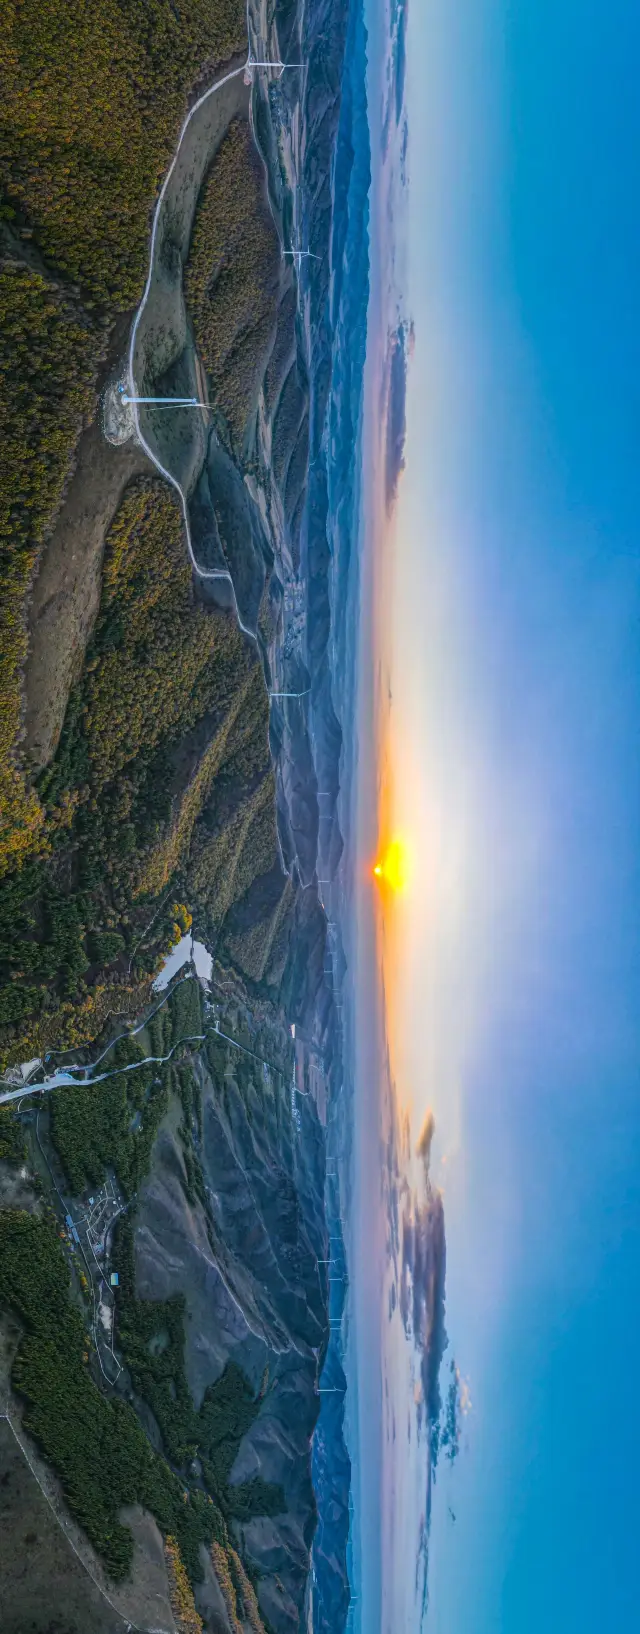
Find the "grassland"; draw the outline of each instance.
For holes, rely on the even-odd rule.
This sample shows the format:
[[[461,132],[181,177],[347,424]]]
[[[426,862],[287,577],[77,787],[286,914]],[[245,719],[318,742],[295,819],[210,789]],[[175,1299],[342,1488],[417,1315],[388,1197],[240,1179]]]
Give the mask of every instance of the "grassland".
[[[276,334],[265,377],[265,399],[268,412],[272,413],[294,357],[295,347],[295,325],[297,302],[296,288],[292,286],[283,293],[279,308]]]
[[[306,411],[306,395],[300,383],[297,362],[294,361],[285,379],[275,412],[273,424],[272,455],[274,473],[279,484],[284,486],[292,453]]]
[[[225,1541],[223,1524],[202,1491],[187,1489],[148,1442],[131,1407],[120,1399],[107,1400],[96,1386],[91,1373],[84,1313],[78,1299],[72,1296],[68,1266],[52,1221],[18,1210],[0,1212],[0,1299],[18,1315],[25,1329],[12,1369],[12,1382],[26,1403],[25,1424],[60,1478],[69,1507],[116,1581],[128,1575],[134,1547],[130,1531],[117,1519],[121,1506],[139,1501],[152,1512],[164,1533],[176,1537],[187,1568],[195,1580],[201,1572],[198,1548],[217,1534]]]
[[[26,1404],[25,1424],[61,1480],[69,1507],[116,1581],[126,1576],[132,1561],[132,1535],[117,1517],[121,1506],[139,1502],[152,1512],[165,1535],[174,1539],[192,1583],[203,1576],[198,1546],[216,1539],[223,1549],[230,1547],[227,1521],[283,1512],[285,1501],[281,1488],[256,1479],[235,1487],[228,1481],[241,1439],[261,1408],[261,1394],[256,1397],[239,1367],[229,1362],[218,1382],[208,1387],[200,1411],[195,1410],[187,1384],[184,1363],[184,1310],[182,1301],[142,1302],[135,1297],[132,1235],[129,1219],[120,1229],[117,1259],[121,1278],[117,1315],[117,1337],[137,1391],[147,1400],[158,1420],[168,1461],[151,1447],[131,1406],[119,1398],[106,1399],[93,1380],[83,1289],[72,1287],[69,1269],[53,1219],[10,1208],[0,1212],[0,1303],[13,1310],[25,1328],[12,1368],[12,1384]],[[194,1485],[188,1472],[196,1451],[200,1456],[204,1485]]]
[[[199,1412],[194,1407],[187,1381],[184,1357],[184,1330],[185,1304],[182,1296],[163,1301],[139,1300],[135,1291],[133,1228],[127,1217],[119,1225],[115,1258],[120,1280],[117,1298],[117,1339],[138,1394],[148,1403],[160,1428],[166,1453],[175,1467],[186,1469],[197,1453],[205,1486],[220,1513],[228,1520],[247,1520],[253,1515],[282,1513],[286,1505],[281,1487],[256,1479],[235,1486],[229,1482],[240,1442],[260,1411],[261,1395],[256,1396],[240,1367],[230,1361],[217,1381],[207,1387]]]

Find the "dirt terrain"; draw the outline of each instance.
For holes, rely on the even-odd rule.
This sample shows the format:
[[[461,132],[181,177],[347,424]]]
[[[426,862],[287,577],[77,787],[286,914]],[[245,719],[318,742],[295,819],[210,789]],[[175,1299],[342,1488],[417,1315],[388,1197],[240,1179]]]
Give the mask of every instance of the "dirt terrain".
[[[103,1588],[94,1577],[44,1496],[7,1419],[0,1421],[0,1580],[2,1584],[2,1634],[89,1634],[124,1634],[127,1629],[177,1634],[168,1596],[168,1586],[161,1536],[151,1518],[127,1510],[125,1517],[137,1540],[133,1587],[126,1592]]]

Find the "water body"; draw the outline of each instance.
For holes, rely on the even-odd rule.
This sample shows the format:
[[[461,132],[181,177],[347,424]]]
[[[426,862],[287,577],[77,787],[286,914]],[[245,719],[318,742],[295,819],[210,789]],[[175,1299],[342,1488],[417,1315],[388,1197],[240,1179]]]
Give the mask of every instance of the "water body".
[[[158,992],[164,991],[177,973],[192,961],[198,975],[202,980],[209,982],[211,978],[213,960],[205,945],[188,934],[182,937],[164,961],[161,969],[153,984],[153,991]]]

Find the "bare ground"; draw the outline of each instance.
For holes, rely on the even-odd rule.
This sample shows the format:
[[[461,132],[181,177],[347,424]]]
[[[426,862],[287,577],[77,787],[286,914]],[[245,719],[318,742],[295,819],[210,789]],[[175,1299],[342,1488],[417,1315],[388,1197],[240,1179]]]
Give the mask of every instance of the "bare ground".
[[[138,1507],[122,1510],[120,1519],[132,1530],[135,1545],[133,1567],[128,1581],[116,1587],[109,1581],[97,1556],[67,1510],[60,1485],[21,1423],[21,1404],[10,1388],[11,1366],[21,1334],[20,1323],[8,1312],[0,1315],[0,1626],[3,1634],[126,1634],[177,1634],[169,1600],[168,1582],[161,1535],[153,1518]]]
[[[61,1512],[60,1499],[50,1475],[45,1485],[43,1467],[12,1412],[11,1419],[0,1419],[0,1604],[2,1608],[2,1634],[89,1634],[170,1634],[176,1634],[170,1603],[162,1539],[154,1519],[137,1507],[123,1510],[120,1518],[133,1531],[135,1548],[132,1578],[117,1588],[107,1581],[85,1538]]]
[[[8,1423],[0,1421],[0,1596],[3,1634],[88,1634],[123,1634],[127,1623],[104,1599],[77,1558],[40,1491]]]

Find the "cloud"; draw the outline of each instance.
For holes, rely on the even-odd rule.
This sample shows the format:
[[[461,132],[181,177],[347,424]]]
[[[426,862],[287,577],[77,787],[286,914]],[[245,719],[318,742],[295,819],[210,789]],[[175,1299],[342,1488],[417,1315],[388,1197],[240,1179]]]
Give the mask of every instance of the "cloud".
[[[416,1146],[417,1156],[424,1162],[425,1170],[425,1178],[428,1178],[432,1143],[435,1131],[435,1119],[433,1111],[430,1107],[426,1112]]]
[[[388,336],[383,385],[385,432],[385,501],[388,514],[393,507],[397,495],[399,480],[405,464],[407,367],[412,331],[406,323],[402,324]]]
[[[392,0],[389,38],[384,69],[384,106],[382,126],[382,153],[385,158],[388,152],[393,128],[400,126],[405,110],[406,62],[406,34],[408,18],[408,7],[407,0]]]
[[[411,1338],[418,1356],[424,1411],[429,1424],[435,1424],[439,1416],[441,1403],[439,1383],[440,1366],[447,1341],[444,1317],[445,1296],[446,1249],[444,1211],[441,1193],[427,1184],[425,1200],[421,1201],[412,1194],[405,1205],[402,1226],[402,1256],[400,1306],[406,1335]]]

